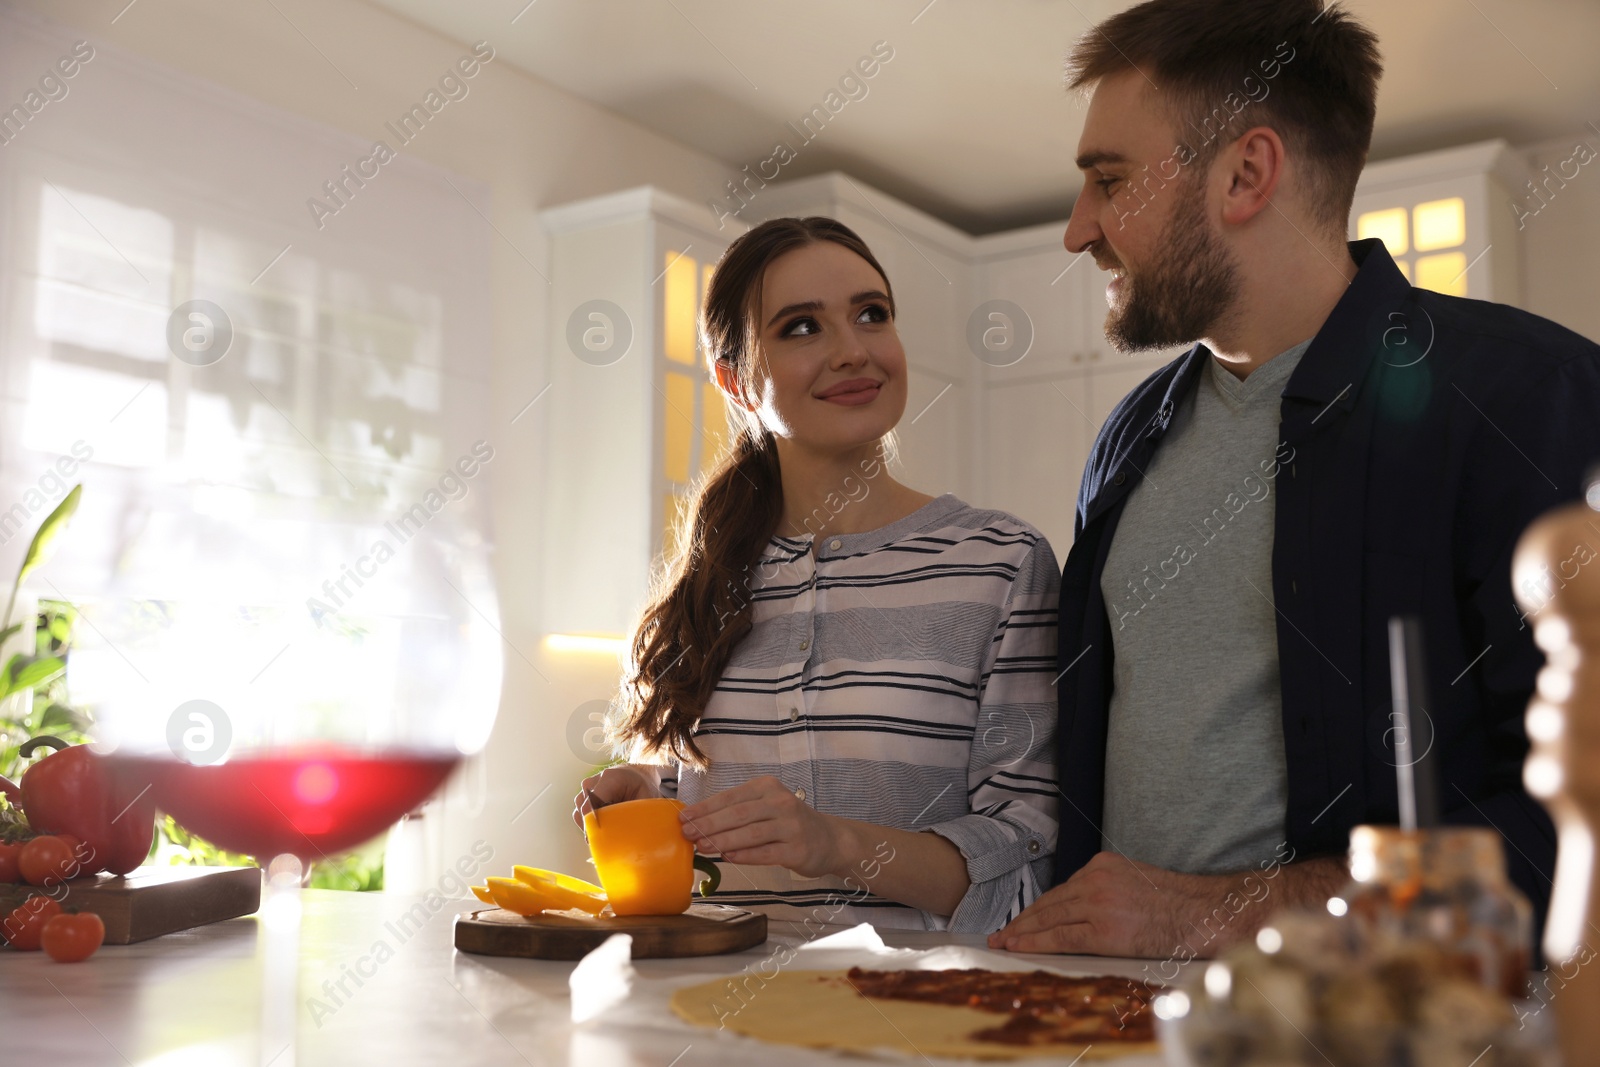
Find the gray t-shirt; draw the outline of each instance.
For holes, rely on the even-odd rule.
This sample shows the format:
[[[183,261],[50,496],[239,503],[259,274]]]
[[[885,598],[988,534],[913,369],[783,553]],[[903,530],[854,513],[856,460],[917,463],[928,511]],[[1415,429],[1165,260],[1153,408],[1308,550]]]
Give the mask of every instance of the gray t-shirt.
[[[1240,382],[1212,356],[1189,398],[1180,406],[1145,475],[1129,495],[1100,582],[1113,635],[1115,668],[1108,727],[1102,847],[1166,869],[1192,873],[1217,873],[1247,869],[1276,854],[1284,838],[1287,784],[1271,563],[1282,392],[1309,339],[1265,363]]]

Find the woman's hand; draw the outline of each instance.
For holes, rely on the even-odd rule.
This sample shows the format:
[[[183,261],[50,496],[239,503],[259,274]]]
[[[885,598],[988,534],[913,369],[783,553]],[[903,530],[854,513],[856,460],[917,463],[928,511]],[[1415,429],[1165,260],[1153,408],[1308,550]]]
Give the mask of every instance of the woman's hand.
[[[588,794],[592,793],[601,806],[631,800],[660,797],[659,768],[646,765],[619,764],[582,780],[582,789],[574,798],[573,820],[581,830],[584,824],[584,815],[592,809]]]
[[[957,846],[933,832],[902,830],[816,812],[774,777],[764,776],[715,794],[680,811],[683,832],[700,853],[718,855],[729,863],[782,866],[804,877],[837,876],[853,892],[865,892],[943,916],[952,916],[970,886],[966,861]]]
[[[774,776],[762,776],[686,807],[680,814],[684,833],[700,853],[718,855],[731,863],[782,866],[810,878],[838,872],[847,847],[842,840],[850,831],[845,821],[818,812],[799,799]]]

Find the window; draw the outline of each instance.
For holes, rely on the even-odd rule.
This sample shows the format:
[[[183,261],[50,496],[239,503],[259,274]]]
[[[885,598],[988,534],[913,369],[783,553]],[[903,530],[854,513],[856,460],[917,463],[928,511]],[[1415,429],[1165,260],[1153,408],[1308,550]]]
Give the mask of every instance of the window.
[[[335,214],[318,222],[306,205],[343,166],[373,153],[373,140],[340,133],[100,44],[63,97],[6,144],[0,194],[0,371],[7,417],[0,419],[0,506],[6,539],[25,538],[75,480],[86,484],[81,508],[51,565],[30,581],[41,597],[156,605],[186,637],[142,659],[114,646],[74,653],[74,698],[144,701],[153,716],[197,696],[229,704],[237,742],[255,725],[359,706],[357,743],[409,736],[405,717],[444,700],[457,712],[442,728],[467,750],[481,743],[498,701],[501,644],[489,555],[488,474],[500,433],[490,422],[487,190],[401,153]],[[0,14],[0,68],[46,72],[75,36],[46,22]],[[66,455],[82,460],[70,479],[45,476]]]
[[[1463,247],[1467,242],[1465,201],[1460,197],[1451,197],[1414,204],[1409,209],[1404,206],[1371,210],[1358,215],[1357,239],[1380,238],[1404,275],[1417,286],[1449,295],[1465,296],[1468,292],[1466,274],[1469,263]]]
[[[677,551],[679,527],[695,481],[716,462],[728,445],[729,431],[724,398],[719,388],[710,380],[707,361],[698,336],[698,313],[713,272],[712,264],[701,264],[687,253],[670,249],[665,254],[663,273],[663,384],[660,390],[661,416],[662,547],[669,556]]]

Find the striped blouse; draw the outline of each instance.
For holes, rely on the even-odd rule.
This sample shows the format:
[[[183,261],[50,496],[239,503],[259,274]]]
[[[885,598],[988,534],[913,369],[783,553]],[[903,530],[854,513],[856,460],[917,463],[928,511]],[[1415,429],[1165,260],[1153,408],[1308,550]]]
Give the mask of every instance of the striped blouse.
[[[947,493],[888,527],[823,539],[773,537],[749,575],[753,630],[738,644],[697,727],[696,740],[711,763],[707,769],[663,768],[663,793],[691,803],[764,774],[777,777],[803,801],[828,814],[908,830],[929,830],[951,841],[965,858],[971,885],[953,914],[945,918],[871,895],[860,878],[807,878],[781,867],[724,864],[718,903],[757,908],[778,919],[986,933],[1002,926],[1047,887],[1056,835],[1058,794],[1054,766],[1056,635],[1060,573],[1049,543],[1036,529],[1004,512],[976,509]],[[893,850],[884,841],[872,863],[894,863]]]

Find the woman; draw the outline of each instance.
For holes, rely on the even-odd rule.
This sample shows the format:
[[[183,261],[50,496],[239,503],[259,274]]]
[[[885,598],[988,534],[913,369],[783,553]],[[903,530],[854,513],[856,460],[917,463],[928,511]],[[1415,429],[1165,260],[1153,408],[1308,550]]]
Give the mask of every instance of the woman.
[[[682,550],[635,630],[613,733],[633,761],[584,780],[599,804],[663,795],[683,799],[682,828],[699,851],[725,864],[717,902],[761,909],[774,918],[972,932],[997,930],[1047,887],[1057,825],[1053,741],[1058,567],[1045,537],[1006,513],[974,509],[948,493],[936,499],[901,484],[885,468],[907,397],[905,356],[895,329],[892,289],[876,259],[856,234],[836,220],[816,217],[763,222],[729,246],[709,284],[701,325],[716,379],[740,425],[727,457],[706,476],[687,515]],[[582,792],[575,800],[578,821],[590,802]]]

